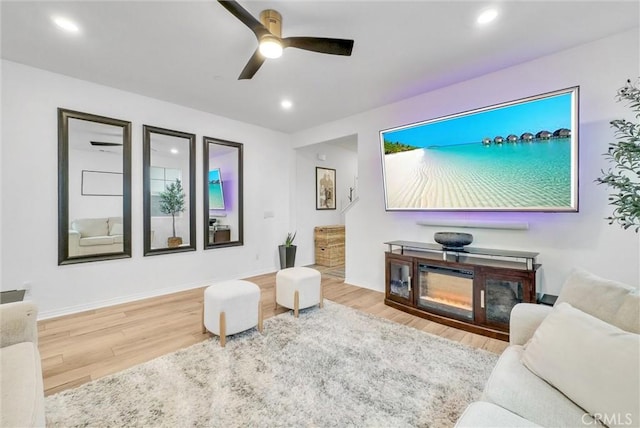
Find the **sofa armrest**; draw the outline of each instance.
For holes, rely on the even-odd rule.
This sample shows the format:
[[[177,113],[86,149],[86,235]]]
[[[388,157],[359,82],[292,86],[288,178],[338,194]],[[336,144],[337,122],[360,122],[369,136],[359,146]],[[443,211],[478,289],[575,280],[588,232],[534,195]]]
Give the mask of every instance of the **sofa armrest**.
[[[535,331],[546,317],[552,310],[552,306],[528,303],[520,303],[513,307],[510,318],[510,345],[524,345],[533,335]]]
[[[23,342],[32,342],[37,345],[38,338],[37,319],[37,306],[31,302],[15,302],[0,305],[0,347],[4,347]]]
[[[70,257],[80,255],[80,245],[81,233],[78,231],[69,228],[68,239],[68,247],[69,247],[68,251]]]

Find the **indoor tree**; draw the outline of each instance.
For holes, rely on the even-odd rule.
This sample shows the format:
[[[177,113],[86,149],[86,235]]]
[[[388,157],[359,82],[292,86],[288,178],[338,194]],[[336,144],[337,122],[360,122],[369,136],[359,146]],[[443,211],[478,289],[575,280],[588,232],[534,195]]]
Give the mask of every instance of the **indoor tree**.
[[[172,238],[176,238],[175,216],[180,213],[185,211],[185,194],[180,180],[176,178],[175,182],[169,184],[163,192],[159,196],[159,208],[161,212],[172,215],[172,219],[173,231]]]
[[[610,122],[615,136],[618,141],[609,144],[609,149],[604,155],[613,165],[606,171],[602,170],[602,177],[596,179],[597,184],[605,184],[613,190],[609,198],[610,204],[614,207],[612,215],[606,218],[610,224],[617,223],[626,229],[634,226],[637,233],[640,228],[640,90],[638,82],[634,84],[629,78],[624,87],[619,89],[616,97],[617,101],[626,103],[633,113],[633,117],[630,121],[623,119],[617,119]]]

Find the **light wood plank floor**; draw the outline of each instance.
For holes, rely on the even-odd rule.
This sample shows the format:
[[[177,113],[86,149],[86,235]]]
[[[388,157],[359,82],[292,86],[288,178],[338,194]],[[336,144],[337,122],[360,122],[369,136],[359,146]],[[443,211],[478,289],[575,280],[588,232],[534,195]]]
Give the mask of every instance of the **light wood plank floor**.
[[[49,395],[125,369],[209,338],[209,334],[201,334],[201,315],[204,287],[177,293],[46,320],[39,321],[39,348],[42,360],[45,394]],[[399,323],[495,353],[500,353],[508,346],[505,342],[466,332],[425,320],[384,305],[384,293],[344,284],[343,279],[328,273],[321,275],[326,299]],[[281,307],[276,309],[274,303],[275,273],[246,278],[259,285],[262,291],[263,312],[265,319],[287,311]]]

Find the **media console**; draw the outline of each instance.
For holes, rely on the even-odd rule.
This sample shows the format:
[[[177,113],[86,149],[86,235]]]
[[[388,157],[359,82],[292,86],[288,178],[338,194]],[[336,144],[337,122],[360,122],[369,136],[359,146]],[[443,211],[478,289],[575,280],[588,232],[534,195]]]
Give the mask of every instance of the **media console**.
[[[468,247],[461,249],[444,249],[442,245],[407,241],[390,241],[385,256],[385,304],[409,313],[450,326],[502,340],[508,340],[510,310],[519,302],[536,303],[536,273],[540,265],[535,262],[538,253]]]

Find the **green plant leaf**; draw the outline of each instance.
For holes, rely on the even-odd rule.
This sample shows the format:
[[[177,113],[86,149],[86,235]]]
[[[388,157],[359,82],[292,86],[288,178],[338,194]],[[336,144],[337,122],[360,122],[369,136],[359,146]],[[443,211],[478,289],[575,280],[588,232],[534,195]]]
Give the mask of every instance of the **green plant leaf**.
[[[610,124],[618,141],[610,144],[608,150],[603,156],[614,165],[606,171],[601,170],[602,176],[595,180],[597,184],[604,184],[611,188],[612,192],[608,199],[610,205],[614,207],[612,215],[604,219],[610,224],[619,224],[624,230],[634,227],[636,234],[640,229],[640,181],[633,181],[631,177],[640,177],[640,127],[640,123],[634,123],[625,119],[613,119]],[[628,79],[625,85],[617,91],[616,100],[624,103],[631,109],[636,120],[640,119],[640,86]]]

